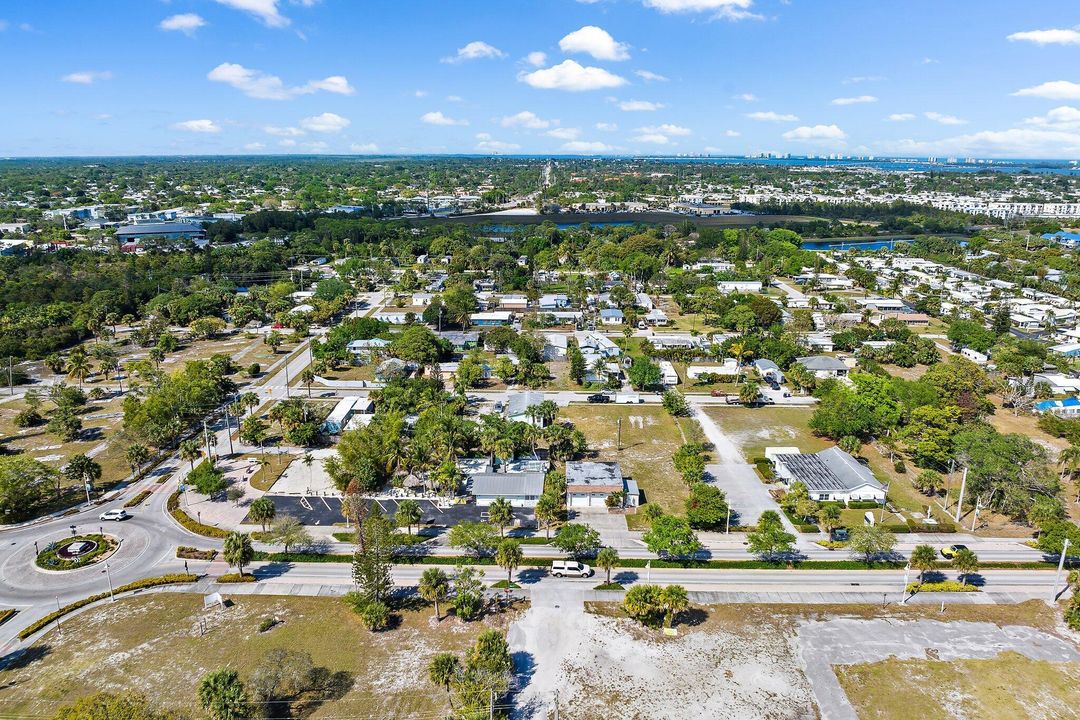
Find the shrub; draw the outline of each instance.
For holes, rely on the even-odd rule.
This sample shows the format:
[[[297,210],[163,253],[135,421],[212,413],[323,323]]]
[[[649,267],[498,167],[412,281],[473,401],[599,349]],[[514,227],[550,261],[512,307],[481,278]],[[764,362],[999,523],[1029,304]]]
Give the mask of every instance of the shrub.
[[[216,581],[219,584],[228,584],[243,583],[256,582],[255,576],[251,574],[228,573],[220,576]]]
[[[279,621],[274,617],[266,617],[259,623],[258,630],[260,633],[264,633],[271,629],[277,625]]]
[[[18,612],[13,609],[5,609],[0,611],[0,625],[2,625],[13,617]]]
[[[19,633],[19,639],[24,640],[64,615],[73,611],[109,597],[110,592],[103,592],[79,600],[62,607],[37,621],[26,628]],[[143,579],[117,587],[114,591],[117,594],[158,586],[172,584],[192,583],[198,580],[198,575],[178,573]]]
[[[1074,595],[1065,609],[1063,617],[1067,625],[1073,630],[1080,630],[1080,595]]]
[[[97,534],[89,534],[64,539],[50,544],[37,556],[36,561],[37,566],[46,570],[66,570],[79,568],[90,564],[116,547],[116,542],[110,537]],[[78,541],[94,541],[97,545],[92,551],[74,559],[66,559],[59,556],[58,552],[67,546]]]
[[[16,414],[13,420],[13,422],[17,428],[25,428],[34,427],[40,425],[44,420],[38,411],[33,409],[25,409]]]
[[[849,501],[847,505],[848,509],[878,509],[882,503],[874,501],[864,501]]]
[[[253,363],[249,365],[246,371],[248,377],[253,378],[257,377],[261,371],[261,367],[259,363]]]
[[[776,479],[775,472],[771,462],[765,458],[754,458],[752,462],[763,479],[770,482]]]
[[[604,591],[620,591],[624,589],[624,587],[621,583],[615,582],[609,583],[602,583],[596,586],[593,590]]]
[[[898,473],[906,473],[906,465],[902,459],[897,459],[894,463],[894,470]]]
[[[953,533],[957,532],[956,526],[951,523],[925,524],[918,523],[910,518],[906,522],[909,532],[916,533]]]
[[[367,603],[359,612],[363,624],[371,631],[378,631],[384,629],[388,626],[390,617],[390,611],[386,604],[381,602],[376,601]]]
[[[123,506],[124,508],[135,507],[139,505],[147,499],[152,493],[148,490],[144,490],[125,502]]]
[[[915,582],[909,583],[906,589],[907,593],[922,592],[980,592],[979,588],[972,585],[966,585],[954,580],[946,580],[946,581],[927,583],[921,583]]]
[[[178,559],[199,560],[213,560],[217,554],[217,550],[212,549],[206,550],[202,550],[188,546],[178,546],[176,555]]]

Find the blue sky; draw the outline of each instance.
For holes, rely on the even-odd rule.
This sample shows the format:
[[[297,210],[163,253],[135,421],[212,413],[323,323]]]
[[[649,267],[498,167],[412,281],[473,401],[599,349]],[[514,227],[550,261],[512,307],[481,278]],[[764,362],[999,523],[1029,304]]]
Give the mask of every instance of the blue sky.
[[[18,2],[0,2],[0,57],[5,110],[0,115],[0,156],[283,153],[736,153],[772,152],[1080,158],[1080,3],[1072,0],[463,0],[121,0]]]

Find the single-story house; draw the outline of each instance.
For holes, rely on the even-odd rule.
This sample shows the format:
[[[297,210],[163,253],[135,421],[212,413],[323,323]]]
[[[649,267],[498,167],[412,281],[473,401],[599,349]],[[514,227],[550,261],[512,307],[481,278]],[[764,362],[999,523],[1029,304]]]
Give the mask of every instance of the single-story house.
[[[346,346],[347,350],[354,356],[360,358],[369,358],[386,348],[391,344],[390,340],[382,338],[372,338],[368,339],[359,339],[350,341]]]
[[[437,334],[440,338],[450,342],[455,352],[461,352],[473,349],[479,346],[480,332],[460,331],[444,331]]]
[[[670,361],[661,359],[658,362],[661,374],[661,383],[666,386],[673,386],[679,384],[679,377],[673,365]]]
[[[760,293],[762,289],[762,283],[759,281],[747,281],[738,280],[734,281],[722,281],[718,282],[717,287],[718,291],[724,294],[737,293]]]
[[[335,407],[327,417],[322,426],[323,431],[329,434],[338,434],[344,429],[355,412],[355,410],[359,397],[347,397],[339,400]]]
[[[806,486],[811,499],[818,501],[884,501],[886,493],[884,486],[876,479],[870,469],[839,448],[832,447],[814,454],[774,452],[778,450],[790,450],[790,448],[766,448],[765,456],[773,462],[778,479],[789,489],[794,482],[801,482]]]
[[[514,316],[512,312],[508,311],[491,311],[471,314],[469,320],[472,325],[484,327],[485,326],[504,326],[509,325],[512,321]]]
[[[520,392],[508,392],[505,408],[506,418],[511,421],[533,424],[543,427],[543,420],[537,420],[535,424],[533,420],[528,414],[528,409],[538,405],[544,401],[544,393],[536,391],[524,391]]]
[[[483,472],[471,475],[471,492],[480,508],[490,506],[494,500],[500,497],[505,498],[513,507],[534,507],[544,490],[545,473],[539,472],[504,473]]]
[[[917,327],[924,328],[929,326],[930,320],[929,316],[924,313],[912,312],[897,312],[890,311],[878,313],[871,317],[871,323],[877,326],[881,325],[885,320],[897,320],[909,327]]]
[[[778,365],[773,361],[766,359],[755,359],[752,364],[763,379],[769,380],[770,379],[778,383],[784,382],[784,376]]]
[[[1080,343],[1065,343],[1048,347],[1049,351],[1058,355],[1065,357],[1080,357]]]
[[[439,362],[439,373],[440,377],[444,382],[449,383],[453,382],[460,365],[458,361]],[[480,379],[486,380],[492,378],[492,369],[486,362],[480,364],[481,372]]]
[[[989,359],[986,354],[971,348],[962,348],[959,353],[964,357],[978,365],[986,365]]]
[[[602,324],[607,325],[620,325],[624,323],[624,315],[622,311],[616,308],[606,308],[600,310],[600,319]]]
[[[1049,386],[1052,394],[1059,395],[1080,393],[1080,378],[1071,377],[1058,373],[1036,373],[1033,377],[1033,384],[1045,383]]]
[[[686,372],[688,379],[695,380],[702,375],[709,374],[727,377],[734,377],[738,375],[739,371],[739,367],[737,361],[733,358],[727,358],[722,365],[691,365],[687,367]]]
[[[668,317],[664,311],[658,308],[652,308],[644,317],[644,319],[647,324],[654,326],[666,326],[670,323]]]
[[[808,356],[796,358],[796,362],[802,365],[820,379],[846,377],[848,373],[849,369],[845,363],[834,357],[828,356]]]
[[[613,493],[626,491],[626,506],[637,507],[640,495],[636,482],[625,479],[618,462],[571,461],[566,464],[567,498],[566,503],[569,508],[606,508],[606,498]]]
[[[802,337],[803,344],[813,350],[824,352],[832,352],[834,349],[833,335],[828,332],[823,332],[819,333],[805,333]]]
[[[564,294],[544,294],[539,298],[538,307],[541,311],[546,310],[557,310],[569,307],[570,302],[568,296]]]
[[[1063,418],[1074,418],[1080,416],[1080,400],[1075,395],[1064,399],[1052,399],[1039,402],[1034,405],[1034,411],[1038,413],[1050,413]]]

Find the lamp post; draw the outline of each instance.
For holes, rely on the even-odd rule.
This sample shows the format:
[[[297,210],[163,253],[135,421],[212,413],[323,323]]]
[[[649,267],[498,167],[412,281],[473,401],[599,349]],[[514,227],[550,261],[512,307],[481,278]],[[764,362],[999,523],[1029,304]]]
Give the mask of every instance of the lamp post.
[[[1070,542],[1068,538],[1065,538],[1063,544],[1053,587],[1051,593],[1050,601],[1054,602],[1057,598],[1060,579],[1063,569],[1067,552]]]
[[[115,602],[114,591],[113,585],[111,579],[111,575],[109,565],[107,561],[105,561],[104,566],[105,570],[104,571],[107,576],[108,583],[109,587],[110,598],[110,602]]]
[[[909,575],[911,567],[910,562],[905,566],[904,586],[902,592],[902,604],[906,604],[908,598],[907,589],[909,582]]]

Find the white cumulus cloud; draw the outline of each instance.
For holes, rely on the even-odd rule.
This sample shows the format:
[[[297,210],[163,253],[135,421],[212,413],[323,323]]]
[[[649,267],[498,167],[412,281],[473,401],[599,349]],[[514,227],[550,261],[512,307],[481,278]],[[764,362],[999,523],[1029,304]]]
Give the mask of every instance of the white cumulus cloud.
[[[518,79],[534,88],[543,89],[553,89],[576,92],[618,87],[627,84],[626,79],[599,67],[583,66],[575,61],[568,59],[555,66],[519,74]]]
[[[596,129],[606,132],[612,132],[617,131],[619,126],[615,123],[599,122],[595,124]]]
[[[211,119],[195,119],[174,123],[172,128],[180,131],[198,133],[217,133],[221,131],[221,127]]]
[[[824,125],[821,124],[812,126],[801,126],[789,131],[785,132],[782,137],[788,140],[821,141],[838,141],[846,138],[846,134],[837,125]]]
[[[421,116],[421,121],[428,124],[443,126],[463,126],[468,125],[468,121],[463,119],[456,119],[446,116],[440,111],[428,112]]]
[[[723,132],[725,137],[740,137],[741,133],[734,130],[728,129]]]
[[[647,70],[641,69],[635,71],[635,74],[647,82],[668,82],[669,78],[660,74]]]
[[[251,15],[268,27],[277,28],[287,27],[291,23],[290,19],[282,15],[278,7],[278,0],[215,0],[220,4],[247,13]]]
[[[646,133],[631,138],[635,142],[652,144],[665,145],[669,143],[669,138],[663,134],[655,133]]]
[[[1047,112],[1045,116],[1038,116],[1025,119],[1025,124],[1040,126],[1049,128],[1071,130],[1080,130],[1080,109],[1069,106],[1060,106]]]
[[[167,17],[159,23],[159,29],[167,31],[175,31],[182,32],[190,36],[194,35],[195,31],[207,24],[205,20],[199,15],[194,13],[183,13]]]
[[[560,49],[565,53],[585,53],[598,60],[615,61],[621,61],[629,59],[629,46],[625,43],[616,41],[608,32],[597,26],[588,25],[566,35],[559,42]]]
[[[544,133],[548,136],[562,140],[575,140],[579,137],[581,132],[580,129],[571,127],[567,127],[563,128],[554,128]]]
[[[770,122],[796,122],[800,119],[795,114],[784,114],[773,111],[759,111],[750,113],[745,116],[754,120]]]
[[[75,84],[80,84],[89,85],[98,81],[111,79],[113,74],[109,71],[96,71],[90,70],[88,71],[79,71],[70,73],[61,77],[62,81]]]
[[[1030,42],[1039,45],[1049,45],[1053,44],[1064,45],[1080,45],[1080,31],[1072,28],[1052,29],[1015,32],[1007,36],[1008,41]]]
[[[842,97],[836,98],[831,101],[831,104],[841,106],[872,103],[879,101],[877,97],[870,95],[859,95],[861,96],[847,97]]]
[[[760,99],[757,96],[751,93],[742,93],[734,96],[733,95],[733,99],[739,100],[745,102],[756,102]]]
[[[243,148],[249,151],[257,151],[265,149],[265,144],[260,142],[252,142],[244,145]]]
[[[645,134],[661,134],[671,136],[688,136],[693,132],[688,128],[672,124],[663,124],[658,126],[651,126],[638,128],[637,132]]]
[[[650,101],[640,100],[627,100],[616,103],[620,109],[627,112],[646,111],[656,111],[665,107],[665,104]]]
[[[476,136],[478,141],[476,147],[477,151],[496,153],[514,151],[520,149],[520,145],[511,142],[507,142],[493,139],[487,133],[481,133]]]
[[[547,61],[547,54],[541,51],[532,51],[524,59],[526,63],[534,67],[543,67]]]
[[[1069,81],[1060,80],[1046,82],[1039,85],[1021,89],[1011,94],[1015,96],[1027,96],[1058,100],[1080,100],[1080,84]]]
[[[299,124],[302,129],[312,132],[323,133],[336,133],[341,131],[351,124],[348,119],[332,112],[324,112],[324,113],[302,119]]]
[[[457,50],[456,55],[443,58],[441,62],[453,64],[471,60],[482,59],[499,59],[507,56],[504,52],[493,46],[483,41],[472,41]]]
[[[322,91],[351,96],[355,91],[344,76],[337,75],[318,80],[313,80],[301,86],[287,86],[280,77],[234,63],[222,63],[211,70],[207,76],[209,80],[226,84],[239,90],[249,97],[257,99],[284,100],[298,96]]]
[[[731,20],[754,19],[762,19],[762,16],[749,10],[753,4],[753,0],[643,0],[644,5],[664,13],[712,12],[715,19]]]
[[[938,123],[945,125],[962,125],[967,123],[967,121],[958,117],[933,111],[923,113],[926,118]]]
[[[563,144],[561,148],[564,152],[579,154],[599,154],[613,151],[613,147],[602,142],[594,141],[572,141]]]
[[[370,154],[377,153],[379,149],[375,143],[352,143],[350,146],[350,150],[355,153],[362,154]]]
[[[888,116],[887,120],[894,122],[904,122],[914,120],[917,116],[913,113],[893,113]]]
[[[499,123],[504,127],[521,127],[529,129],[544,129],[550,127],[553,122],[541,118],[531,111],[522,111],[513,115],[503,117]]]

